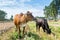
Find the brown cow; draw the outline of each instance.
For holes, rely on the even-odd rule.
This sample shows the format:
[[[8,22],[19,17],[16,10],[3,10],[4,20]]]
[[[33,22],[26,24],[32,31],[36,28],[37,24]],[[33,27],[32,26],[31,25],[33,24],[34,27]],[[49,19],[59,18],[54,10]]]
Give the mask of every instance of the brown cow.
[[[31,12],[27,11],[27,13],[26,14],[20,13],[21,14],[16,14],[13,21],[14,21],[14,23],[16,26],[16,28],[18,32],[19,35],[20,33],[21,29],[20,31],[21,26],[20,25],[25,24],[29,21],[33,20],[34,18]],[[23,27],[23,35],[24,33],[25,27]],[[24,26],[26,25],[22,25]]]

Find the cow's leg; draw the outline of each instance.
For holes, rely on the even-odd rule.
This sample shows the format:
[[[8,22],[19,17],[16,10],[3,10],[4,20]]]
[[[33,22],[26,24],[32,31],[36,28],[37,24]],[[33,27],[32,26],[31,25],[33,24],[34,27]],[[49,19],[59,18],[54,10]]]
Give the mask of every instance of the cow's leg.
[[[40,29],[41,25],[39,25],[39,31],[40,33]]]
[[[45,33],[45,25],[42,25],[43,30]]]
[[[42,26],[36,25],[36,30],[40,35],[40,27]]]
[[[18,25],[16,25],[16,32],[18,33],[18,37],[20,40],[20,26]]]
[[[17,26],[18,36],[19,40],[20,38],[20,34],[21,30],[20,29],[20,25]]]
[[[39,35],[40,33],[40,29],[41,25],[40,24],[38,29],[39,31]]]
[[[38,30],[38,25],[36,23],[36,33]]]
[[[18,26],[16,24],[16,30],[14,31],[18,31]]]
[[[23,36],[25,33],[25,27],[23,27]]]

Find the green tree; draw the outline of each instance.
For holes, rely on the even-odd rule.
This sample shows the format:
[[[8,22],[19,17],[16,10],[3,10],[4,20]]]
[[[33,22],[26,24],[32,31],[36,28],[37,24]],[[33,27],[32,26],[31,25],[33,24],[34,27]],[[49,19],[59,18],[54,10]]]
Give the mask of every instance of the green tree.
[[[5,15],[6,17],[7,13],[1,10],[0,11],[0,21],[5,20]]]
[[[45,6],[44,13],[46,18],[50,17],[49,16],[50,10],[48,6]]]
[[[54,5],[54,1],[52,1],[50,5],[51,13],[52,16],[55,20],[56,21],[58,13],[57,12],[57,8],[55,4]]]
[[[10,20],[13,20],[13,16],[12,14]]]
[[[54,1],[52,1],[49,6],[45,6],[44,13],[46,18],[50,18],[48,17],[52,18],[51,17],[55,19],[55,21],[56,21],[58,13],[57,12],[57,8],[55,4],[54,5]]]

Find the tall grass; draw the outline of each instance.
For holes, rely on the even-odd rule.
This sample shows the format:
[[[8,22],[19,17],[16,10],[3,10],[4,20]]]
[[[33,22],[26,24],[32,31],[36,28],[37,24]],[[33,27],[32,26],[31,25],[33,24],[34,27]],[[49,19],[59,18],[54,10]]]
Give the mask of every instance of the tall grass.
[[[21,35],[21,39],[24,39],[24,40],[60,40],[60,26],[55,27],[55,26],[51,25],[50,24],[60,24],[59,22],[49,22],[49,28],[51,28],[52,33],[50,35],[45,32],[43,32],[42,28],[40,28],[40,32],[36,32],[36,25],[35,22],[28,22],[27,24],[28,24],[30,29],[27,35],[25,35],[25,37],[23,38],[23,36],[22,33],[20,34]],[[15,30],[13,30],[14,32],[13,33],[11,33],[10,40],[17,40],[18,39],[18,33],[17,32],[15,32]],[[53,33],[53,34],[52,34]]]

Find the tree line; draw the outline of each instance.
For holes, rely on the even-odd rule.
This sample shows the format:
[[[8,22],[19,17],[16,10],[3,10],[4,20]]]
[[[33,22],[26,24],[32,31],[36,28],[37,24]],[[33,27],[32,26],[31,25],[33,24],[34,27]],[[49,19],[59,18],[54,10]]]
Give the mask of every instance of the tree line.
[[[58,0],[58,2],[57,3],[59,4],[57,4],[56,4],[55,0],[54,0],[49,4],[51,5],[45,6],[44,11],[45,17],[49,19],[50,17],[50,19],[54,19],[56,22],[56,20],[58,16],[58,9],[57,5],[59,6],[60,6],[60,0]]]
[[[13,20],[13,16],[12,14],[10,19],[6,19],[6,17],[7,13],[4,11],[0,10],[0,21],[11,20]]]

